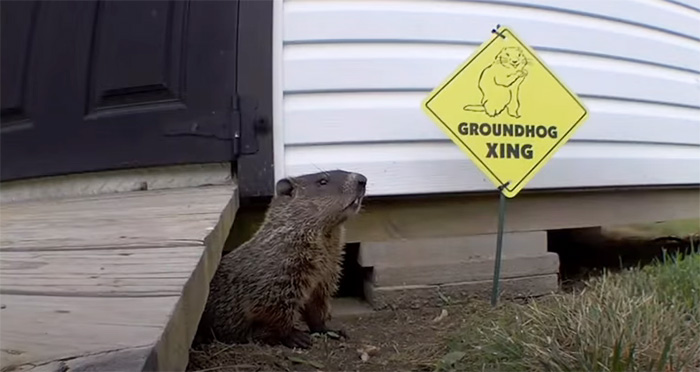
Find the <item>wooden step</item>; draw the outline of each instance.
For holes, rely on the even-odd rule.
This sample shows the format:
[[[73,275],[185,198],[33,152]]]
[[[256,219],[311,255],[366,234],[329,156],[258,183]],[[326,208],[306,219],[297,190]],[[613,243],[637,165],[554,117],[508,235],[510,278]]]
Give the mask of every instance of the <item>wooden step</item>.
[[[426,264],[420,261],[404,266],[381,266],[373,268],[372,284],[378,287],[416,285],[437,285],[450,283],[482,281],[492,279],[494,270],[495,259],[476,259],[472,260],[456,261],[452,263]],[[552,274],[558,273],[559,267],[559,259],[557,253],[547,253],[537,256],[526,256],[506,257],[502,258],[500,278],[512,278]]]
[[[0,369],[48,371],[111,370],[130,371],[153,370],[184,370],[188,362],[188,351],[206,302],[210,281],[218,265],[222,249],[238,208],[238,191],[235,185],[116,193],[79,197],[2,203],[0,250],[2,257],[0,275],[2,342]]]
[[[438,285],[417,285],[407,286],[377,287],[367,281],[365,287],[365,295],[375,310],[407,308],[418,308],[428,306],[438,306],[449,304],[464,303],[474,299],[488,300],[491,296],[492,286],[492,280],[485,280]],[[533,276],[500,280],[501,299],[508,299],[521,298],[545,295],[556,291],[558,287],[558,274],[549,274],[547,275]]]
[[[358,260],[360,265],[364,267],[394,267],[411,266],[419,264],[430,264],[435,265],[477,260],[494,259],[497,239],[497,234],[476,235],[441,238],[401,240],[375,242],[361,242]],[[537,256],[547,253],[547,236],[545,231],[535,231],[533,232],[505,233],[503,240],[503,257],[520,257]]]

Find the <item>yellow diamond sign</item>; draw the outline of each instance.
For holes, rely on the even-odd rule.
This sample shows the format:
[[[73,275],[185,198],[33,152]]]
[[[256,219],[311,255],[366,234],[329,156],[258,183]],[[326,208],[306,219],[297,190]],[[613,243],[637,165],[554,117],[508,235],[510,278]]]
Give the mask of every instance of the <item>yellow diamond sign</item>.
[[[498,187],[507,184],[503,189],[503,193],[510,198],[514,197],[570,138],[574,132],[588,117],[588,112],[577,96],[563,84],[530,48],[507,27],[500,27],[493,36],[479,47],[476,52],[426,98],[422,105],[423,109],[487,176]]]

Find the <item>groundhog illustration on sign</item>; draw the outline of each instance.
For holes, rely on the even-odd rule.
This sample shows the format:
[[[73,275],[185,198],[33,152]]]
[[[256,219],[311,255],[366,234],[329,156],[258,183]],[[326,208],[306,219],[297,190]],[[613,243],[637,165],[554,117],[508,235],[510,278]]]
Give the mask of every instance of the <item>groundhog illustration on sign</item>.
[[[252,342],[291,347],[307,348],[312,345],[310,333],[330,333],[325,323],[330,320],[330,300],[337,289],[344,249],[344,223],[359,212],[365,192],[367,179],[363,174],[334,170],[278,180],[276,187],[276,195],[272,200],[259,229],[249,240],[223,257],[210,285],[210,292],[193,347],[208,342],[213,338],[225,343],[245,343]],[[303,320],[309,328],[308,333],[295,327],[297,320]],[[341,329],[333,333],[348,337]]]
[[[520,118],[520,109],[519,90],[520,86],[526,77],[528,73],[525,69],[527,64],[527,60],[521,48],[517,47],[504,47],[496,56],[494,62],[484,69],[481,74],[479,79],[478,86],[482,94],[481,104],[471,104],[464,106],[464,110],[469,111],[484,112],[491,117],[495,117],[505,110],[509,116]]]

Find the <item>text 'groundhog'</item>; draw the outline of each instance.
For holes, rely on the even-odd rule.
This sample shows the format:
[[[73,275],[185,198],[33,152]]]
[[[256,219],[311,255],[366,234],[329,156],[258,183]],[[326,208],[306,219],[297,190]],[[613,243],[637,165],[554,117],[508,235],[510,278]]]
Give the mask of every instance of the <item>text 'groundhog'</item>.
[[[553,139],[557,138],[558,135],[556,126],[512,124],[490,123],[471,123],[461,122],[458,128],[460,134],[464,136],[487,136],[541,138],[549,137]],[[531,144],[494,143],[487,142],[487,151],[486,158],[519,159],[519,158],[532,159],[534,154]]]

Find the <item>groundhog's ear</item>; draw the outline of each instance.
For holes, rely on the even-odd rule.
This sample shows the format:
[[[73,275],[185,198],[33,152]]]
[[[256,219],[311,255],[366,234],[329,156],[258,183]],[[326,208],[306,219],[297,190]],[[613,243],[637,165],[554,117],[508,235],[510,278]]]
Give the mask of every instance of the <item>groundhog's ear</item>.
[[[294,187],[292,183],[289,179],[285,178],[283,178],[278,181],[276,185],[276,189],[277,195],[282,196],[292,196],[292,194]]]

